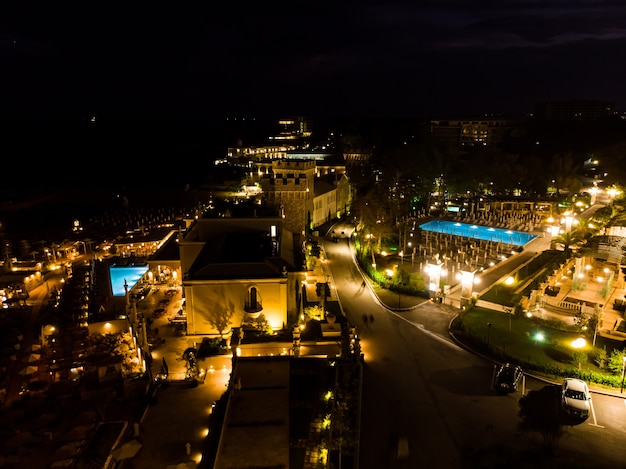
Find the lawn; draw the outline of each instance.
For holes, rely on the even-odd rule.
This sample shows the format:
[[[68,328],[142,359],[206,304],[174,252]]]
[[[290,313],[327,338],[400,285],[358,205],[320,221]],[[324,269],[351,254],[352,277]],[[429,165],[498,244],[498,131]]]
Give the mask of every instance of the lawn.
[[[619,389],[621,378],[608,370],[601,368],[597,362],[603,348],[610,355],[614,348],[620,350],[625,346],[620,342],[597,337],[595,348],[592,344],[593,337],[585,336],[582,331],[570,332],[558,329],[558,324],[538,319],[514,315],[476,307],[462,313],[453,325],[452,330],[459,339],[465,342],[474,349],[500,362],[508,361],[519,364],[528,371],[532,370],[558,381],[566,376],[578,377],[591,383]],[[574,340],[582,337],[586,338],[586,345],[575,349],[572,344]]]

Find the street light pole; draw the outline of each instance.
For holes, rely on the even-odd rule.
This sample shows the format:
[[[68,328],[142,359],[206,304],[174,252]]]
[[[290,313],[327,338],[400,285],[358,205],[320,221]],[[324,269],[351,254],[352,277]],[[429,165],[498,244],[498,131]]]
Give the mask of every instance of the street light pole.
[[[620,393],[623,393],[624,387],[624,381],[626,370],[626,356],[623,356],[622,376],[621,384]]]
[[[511,318],[513,314],[513,308],[507,307],[503,309],[505,310],[504,311],[508,316],[509,333],[512,329],[511,321]]]

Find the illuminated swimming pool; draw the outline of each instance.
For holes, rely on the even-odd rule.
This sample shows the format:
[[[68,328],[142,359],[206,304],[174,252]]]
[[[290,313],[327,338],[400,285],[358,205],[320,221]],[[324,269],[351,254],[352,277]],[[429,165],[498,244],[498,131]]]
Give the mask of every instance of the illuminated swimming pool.
[[[450,221],[433,220],[419,226],[420,229],[433,232],[449,234],[482,240],[506,243],[521,246],[526,244],[536,237],[536,235],[524,232],[514,231],[506,229],[477,225],[468,224]]]
[[[125,289],[124,287],[125,281],[128,285],[129,292],[132,288],[150,268],[146,265],[144,266],[113,266],[109,267],[109,273],[113,296],[125,296]]]

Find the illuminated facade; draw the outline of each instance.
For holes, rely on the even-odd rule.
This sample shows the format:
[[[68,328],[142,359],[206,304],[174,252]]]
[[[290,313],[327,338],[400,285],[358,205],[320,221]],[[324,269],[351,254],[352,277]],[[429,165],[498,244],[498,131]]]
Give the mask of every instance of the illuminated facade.
[[[299,304],[298,287],[307,275],[304,270],[301,238],[288,231],[282,218],[278,217],[260,218],[226,218],[198,219],[190,228],[179,245],[187,324],[187,333],[229,337],[233,327],[239,327],[248,318],[258,318],[262,313],[274,331],[282,329],[288,324],[288,315],[297,316]]]

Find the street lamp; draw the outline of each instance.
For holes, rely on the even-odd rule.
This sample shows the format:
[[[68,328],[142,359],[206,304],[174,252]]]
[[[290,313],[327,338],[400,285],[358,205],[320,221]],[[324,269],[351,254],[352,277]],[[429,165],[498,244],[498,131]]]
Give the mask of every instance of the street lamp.
[[[622,376],[621,384],[620,393],[623,393],[624,387],[624,379],[626,371],[626,355],[624,356],[623,357]]]

